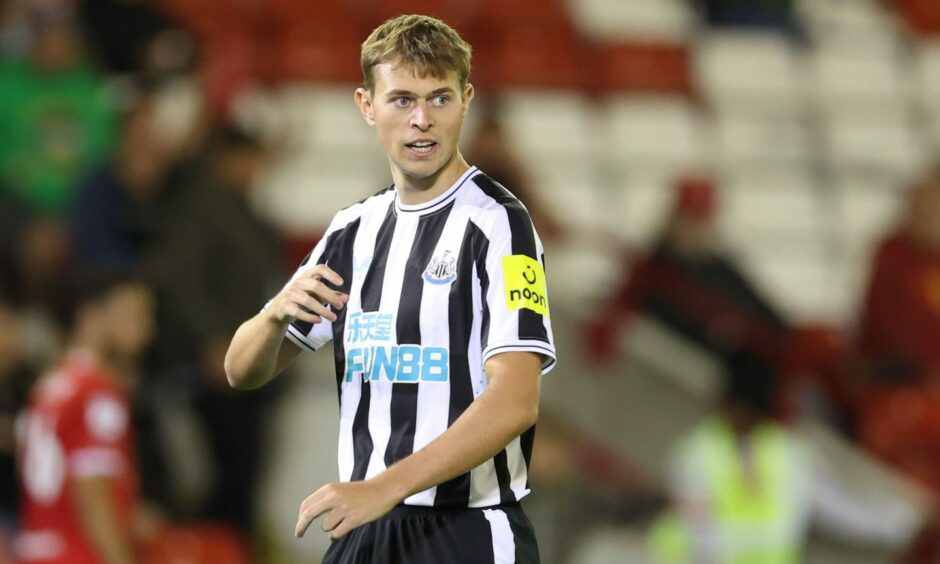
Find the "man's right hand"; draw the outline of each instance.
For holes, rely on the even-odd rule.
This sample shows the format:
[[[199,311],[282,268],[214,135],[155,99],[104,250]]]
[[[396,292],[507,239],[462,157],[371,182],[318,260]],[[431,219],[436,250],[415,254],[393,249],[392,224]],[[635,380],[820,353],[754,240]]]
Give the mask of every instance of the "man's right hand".
[[[342,309],[349,298],[349,295],[334,290],[327,285],[327,281],[337,287],[342,285],[344,281],[337,273],[323,263],[301,270],[281,291],[272,301],[267,309],[278,324],[288,324],[296,319],[314,324],[326,319],[332,322],[337,320],[336,314],[328,308],[329,305],[335,310]]]

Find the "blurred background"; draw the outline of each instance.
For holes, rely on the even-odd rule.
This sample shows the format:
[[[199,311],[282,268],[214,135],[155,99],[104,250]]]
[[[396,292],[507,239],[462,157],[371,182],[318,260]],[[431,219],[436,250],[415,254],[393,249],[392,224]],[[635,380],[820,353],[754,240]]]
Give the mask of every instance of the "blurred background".
[[[35,380],[62,356],[65,337],[54,311],[70,272],[101,265],[135,269],[157,293],[158,331],[146,355],[133,366],[135,425],[146,504],[178,533],[207,563],[213,542],[250,563],[317,562],[328,541],[315,534],[297,542],[291,533],[301,499],[336,476],[337,404],[329,354],[305,356],[264,392],[230,392],[220,362],[235,328],[276,292],[322,233],[335,212],[392,182],[381,148],[353,105],[360,42],[382,20],[405,12],[437,15],[456,28],[474,47],[471,81],[479,93],[464,129],[463,154],[523,199],[546,245],[558,368],[546,378],[527,503],[547,563],[692,562],[940,562],[935,506],[940,474],[940,2],[930,0],[4,0],[0,12],[0,513],[3,557],[11,561],[17,527],[13,422]],[[734,560],[735,538],[768,539],[784,530],[759,559]]]

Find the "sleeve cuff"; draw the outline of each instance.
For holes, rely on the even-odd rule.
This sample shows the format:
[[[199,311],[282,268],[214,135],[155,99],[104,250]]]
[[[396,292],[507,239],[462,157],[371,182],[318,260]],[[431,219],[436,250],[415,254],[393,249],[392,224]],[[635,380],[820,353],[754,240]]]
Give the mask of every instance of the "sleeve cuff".
[[[490,357],[507,352],[532,352],[541,356],[542,360],[541,374],[544,375],[551,371],[556,366],[556,355],[554,346],[544,341],[538,341],[530,340],[528,341],[517,341],[505,343],[499,343],[487,346],[483,351],[482,358],[484,364]]]
[[[303,350],[308,351],[316,351],[318,347],[313,346],[293,325],[289,325],[285,336],[292,342]]]

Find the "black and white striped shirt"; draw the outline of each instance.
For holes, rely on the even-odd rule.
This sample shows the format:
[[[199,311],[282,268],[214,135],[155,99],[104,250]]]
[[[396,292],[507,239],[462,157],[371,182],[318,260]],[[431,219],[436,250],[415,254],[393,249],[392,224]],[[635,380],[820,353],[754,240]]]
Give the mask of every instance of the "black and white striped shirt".
[[[316,326],[297,320],[288,327],[287,337],[303,349],[315,350],[333,339],[340,407],[338,462],[341,481],[369,479],[439,437],[488,386],[483,363],[492,356],[507,351],[531,351],[543,357],[543,375],[555,365],[555,355],[545,283],[543,247],[522,204],[503,187],[472,166],[446,193],[421,205],[402,205],[392,187],[339,212],[299,271],[323,263],[341,275],[345,285],[336,289],[349,294],[349,301],[332,323],[325,319]],[[483,507],[517,501],[529,493],[527,472],[534,436],[534,427],[513,440],[504,450],[468,473],[405,499],[405,505]]]

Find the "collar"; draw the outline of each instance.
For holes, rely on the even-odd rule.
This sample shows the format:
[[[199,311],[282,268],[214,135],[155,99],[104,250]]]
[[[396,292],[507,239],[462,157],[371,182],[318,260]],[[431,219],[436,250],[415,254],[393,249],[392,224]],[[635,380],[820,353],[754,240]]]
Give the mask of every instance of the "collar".
[[[433,213],[445,207],[454,197],[462,185],[470,178],[479,172],[476,166],[471,166],[468,170],[463,173],[452,186],[443,193],[430,201],[412,205],[405,205],[400,202],[399,195],[396,188],[395,202],[396,211],[401,214],[408,214],[425,215]]]

